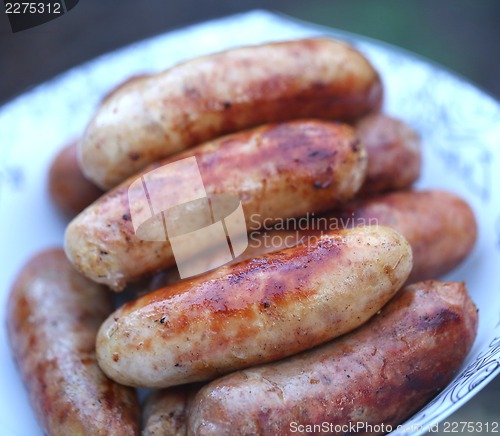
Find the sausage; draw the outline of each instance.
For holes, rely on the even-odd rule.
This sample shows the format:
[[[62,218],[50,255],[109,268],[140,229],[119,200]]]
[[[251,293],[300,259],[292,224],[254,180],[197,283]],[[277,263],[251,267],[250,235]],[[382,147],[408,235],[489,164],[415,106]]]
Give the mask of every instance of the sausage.
[[[437,278],[453,270],[471,253],[477,238],[477,224],[473,210],[463,199],[449,192],[436,190],[426,191],[401,191],[368,198],[356,199],[336,210],[315,216],[310,216],[308,224],[299,226],[298,222],[288,221],[286,229],[271,228],[267,231],[252,231],[249,238],[249,248],[239,257],[240,261],[256,255],[294,246],[315,238],[326,232],[357,226],[374,225],[388,226],[396,230],[406,238],[412,248],[413,256],[413,266],[408,283]],[[169,277],[170,282],[174,281],[172,273]]]
[[[190,147],[229,133],[266,123],[302,118],[337,119],[350,122],[380,108],[383,91],[379,75],[365,57],[352,47],[342,42],[325,38],[314,38],[238,48],[190,60],[158,74],[137,78],[120,87],[105,99],[88,125],[80,144],[79,153],[84,173],[101,188],[109,189],[153,162]]]
[[[110,315],[100,328],[96,341],[97,355],[100,366],[109,377],[122,384],[147,387],[163,387],[206,380],[233,370],[279,359],[312,347],[353,329],[367,320],[381,308],[403,284],[411,269],[411,250],[405,239],[392,229],[381,227],[362,227],[328,234],[307,245],[299,246],[231,266],[153,292],[125,305]]]
[[[356,126],[356,132],[359,139],[365,146],[368,157],[367,173],[365,181],[358,195],[379,193],[385,191],[407,188],[419,178],[421,162],[420,151],[420,140],[418,134],[402,121],[396,119],[380,113],[375,113],[363,118]],[[71,219],[102,195],[103,191],[96,186],[84,176],[77,161],[77,143],[74,142],[63,149],[56,157],[51,166],[49,174],[49,190],[52,200],[60,212]],[[126,83],[137,80],[143,76],[130,78]]]
[[[399,192],[391,193],[381,197],[354,201],[343,207],[339,213],[330,214],[330,218],[334,218],[342,226],[377,224],[392,227],[403,235],[411,245],[413,253],[413,268],[409,278],[410,283],[427,279],[437,278],[449,272],[457,266],[467,257],[474,247],[477,237],[477,225],[473,210],[463,199],[451,193],[437,190]]]
[[[201,386],[200,384],[192,384],[172,387],[167,389],[158,390],[149,395],[143,408],[143,425],[142,436],[186,436],[187,430],[187,419],[189,408],[194,396]]]
[[[130,388],[119,385],[107,378],[99,368],[95,354],[95,338],[99,326],[112,310],[110,294],[100,286],[89,281],[75,271],[66,259],[62,249],[50,249],[42,252],[31,259],[22,270],[13,285],[7,307],[7,328],[11,349],[29,395],[31,404],[44,433],[52,435],[136,435],[139,431],[139,408],[135,392]]]
[[[356,125],[356,131],[360,140],[365,146],[368,157],[368,165],[366,178],[359,195],[363,196],[377,194],[385,191],[398,190],[410,187],[419,178],[421,167],[421,143],[420,138],[416,131],[402,121],[382,114],[371,114],[359,121]]]
[[[193,400],[188,421],[188,435],[276,435],[307,434],[307,426],[319,425],[323,434],[377,434],[388,433],[419,409],[449,383],[460,367],[471,347],[477,331],[477,311],[463,283],[428,281],[406,287],[367,324],[353,332],[318,348],[275,363],[242,370],[216,380],[202,388]]]
[[[85,208],[99,198],[104,193],[100,189],[87,179],[83,174],[79,166],[77,158],[77,147],[76,142],[70,144],[62,149],[55,158],[50,167],[48,185],[51,198],[58,210],[65,216],[69,218],[73,218]]]
[[[313,240],[323,233],[340,229],[353,227],[357,225],[379,225],[391,227],[399,232],[408,240],[413,252],[413,267],[408,282],[412,283],[423,280],[437,278],[453,270],[471,253],[477,238],[477,225],[473,210],[463,199],[451,193],[437,190],[426,191],[406,191],[390,193],[374,197],[355,200],[343,206],[338,210],[315,216],[298,218],[307,222],[290,221],[284,226],[250,231],[247,250],[231,263],[240,262],[260,255],[290,247]],[[173,268],[155,276],[150,282],[150,289],[157,289],[162,286],[172,284],[180,280],[178,272]]]
[[[130,210],[128,198],[129,189],[157,169],[174,162],[195,157],[207,194],[229,194],[240,199],[247,223],[284,217],[300,216],[312,211],[326,210],[353,197],[363,182],[366,170],[366,152],[356,137],[354,131],[349,125],[319,121],[299,120],[286,123],[268,125],[224,137],[151,166],[105,195],[75,218],[68,226],[65,237],[66,255],[78,270],[96,282],[103,283],[116,290],[122,290],[126,283],[174,265],[175,261],[170,243],[167,239],[147,242],[136,236],[132,223],[133,215]],[[147,184],[149,198],[167,198],[173,203],[184,203],[191,195],[193,183],[187,176],[182,170],[172,171],[167,180],[151,176]],[[190,217],[182,215],[180,221],[189,221]],[[149,206],[141,211],[149,215]]]

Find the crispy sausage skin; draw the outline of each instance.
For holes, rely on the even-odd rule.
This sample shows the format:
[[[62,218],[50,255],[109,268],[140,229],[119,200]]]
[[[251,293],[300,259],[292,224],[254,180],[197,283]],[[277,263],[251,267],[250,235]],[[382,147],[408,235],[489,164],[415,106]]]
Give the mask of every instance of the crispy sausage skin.
[[[387,191],[408,188],[419,178],[421,166],[421,143],[419,135],[408,125],[402,121],[382,114],[371,114],[359,121],[356,125],[356,131],[360,140],[365,146],[368,157],[368,167],[365,181],[359,195],[371,195]]]
[[[205,380],[233,370],[279,359],[312,347],[353,329],[367,320],[383,306],[404,283],[411,269],[411,250],[405,239],[394,230],[381,227],[363,227],[327,234],[310,243],[220,269],[191,280],[187,280],[146,295],[125,305],[110,315],[100,328],[97,338],[97,355],[100,366],[108,376],[120,383],[133,386],[163,387]]]
[[[75,271],[66,258],[62,249],[55,249],[42,252],[30,260],[20,273],[13,286],[8,303],[7,314],[7,330],[13,354],[29,394],[31,404],[44,433],[52,435],[134,435],[139,433],[139,408],[135,392],[127,387],[121,386],[106,377],[97,364],[95,353],[95,339],[99,326],[112,310],[110,294],[100,286],[89,281]]]
[[[187,430],[187,418],[190,405],[195,395],[202,385],[198,384],[189,384],[155,391],[151,394],[147,398],[143,408],[143,425],[142,436],[186,436]]]
[[[475,244],[477,236],[477,225],[474,213],[469,205],[463,200],[454,194],[437,190],[417,191],[397,192],[374,198],[355,201],[343,207],[340,213],[335,213],[329,216],[339,218],[339,221],[347,226],[372,224],[376,223],[393,228],[402,234],[410,243],[413,253],[413,268],[409,279],[410,283],[422,280],[437,278],[449,272],[463,261],[472,250]]]
[[[380,77],[368,61],[352,47],[342,42],[325,38],[316,38],[238,48],[184,62],[161,73],[135,79],[120,87],[105,99],[88,126],[80,144],[79,152],[84,173],[100,187],[109,189],[151,163],[187,148],[226,134],[265,123],[305,118],[338,119],[350,122],[380,108],[383,93]]]
[[[70,144],[62,149],[55,158],[49,170],[49,178],[48,183],[50,196],[54,204],[63,215],[69,218],[73,218],[85,208],[99,198],[104,192],[85,177],[82,172],[79,166],[77,156],[77,142]]]
[[[353,129],[349,125],[320,121],[299,120],[286,123],[268,125],[220,138],[188,152],[155,164],[111,191],[85,210],[70,223],[66,231],[65,248],[67,256],[79,271],[96,282],[104,283],[116,290],[121,290],[128,282],[175,264],[170,242],[146,242],[136,236],[130,218],[131,214],[127,196],[130,185],[142,175],[154,169],[189,156],[195,155],[207,194],[230,194],[241,199],[247,223],[284,217],[300,216],[310,212],[326,209],[342,203],[353,197],[360,187],[365,177],[367,160],[365,150],[356,137]],[[171,183],[160,180],[148,185],[150,199],[175,194],[181,203],[191,196],[191,184],[178,184],[184,175],[180,172],[170,176]]]
[[[477,311],[463,283],[448,283],[428,281],[406,287],[368,323],[355,331],[316,349],[275,363],[239,371],[216,380],[202,388],[191,404],[188,426],[188,435],[272,435],[305,434],[297,429],[299,425],[330,423],[332,427],[330,434],[347,434],[333,430],[335,425],[347,425],[351,422],[375,425],[396,426],[420,408],[448,384],[458,370],[471,347],[477,331]],[[357,434],[371,434],[369,427],[359,428]]]

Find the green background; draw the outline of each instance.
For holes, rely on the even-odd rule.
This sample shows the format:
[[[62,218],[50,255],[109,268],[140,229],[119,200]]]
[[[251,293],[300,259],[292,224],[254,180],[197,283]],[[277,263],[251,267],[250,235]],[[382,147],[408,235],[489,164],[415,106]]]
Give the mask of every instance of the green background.
[[[308,1],[286,0],[262,1],[235,0],[225,1],[200,0],[81,0],[75,8],[60,18],[35,28],[12,34],[6,14],[0,14],[0,102],[9,99],[28,88],[88,59],[143,38],[196,22],[256,8],[275,10],[298,18],[380,39],[406,48],[438,62],[462,74],[499,98],[500,94],[500,59],[498,47],[500,39],[500,0],[312,0]]]

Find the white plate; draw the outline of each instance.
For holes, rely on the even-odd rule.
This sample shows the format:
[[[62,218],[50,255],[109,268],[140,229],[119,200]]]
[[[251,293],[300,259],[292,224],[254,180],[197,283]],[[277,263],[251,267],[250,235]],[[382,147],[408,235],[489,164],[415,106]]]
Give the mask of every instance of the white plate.
[[[61,146],[81,133],[101,97],[114,85],[133,74],[161,70],[184,59],[234,46],[324,34],[348,40],[368,56],[381,73],[386,87],[385,111],[405,120],[423,134],[424,143],[424,168],[419,188],[445,188],[467,199],[476,212],[480,231],[478,243],[470,258],[446,278],[466,282],[473,298],[480,310],[479,332],[475,344],[459,375],[438,397],[408,421],[407,425],[423,425],[422,429],[445,418],[475,395],[500,371],[500,288],[498,271],[500,264],[500,105],[491,98],[463,79],[402,50],[364,38],[292,20],[263,11],[255,11],[197,25],[146,40],[99,58],[67,72],[21,96],[0,108],[0,305],[4,309],[9,287],[22,264],[33,254],[44,247],[62,244],[64,223],[49,201],[46,186],[46,175],[50,161]],[[41,434],[8,349],[3,309],[2,313],[0,414],[1,432],[12,436]]]

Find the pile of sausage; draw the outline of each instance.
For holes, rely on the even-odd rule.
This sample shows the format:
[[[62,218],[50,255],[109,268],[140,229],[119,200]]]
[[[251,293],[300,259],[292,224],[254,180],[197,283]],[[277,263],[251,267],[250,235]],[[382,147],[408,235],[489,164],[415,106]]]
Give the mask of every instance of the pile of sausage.
[[[477,229],[473,212],[463,200],[445,191],[411,191],[421,167],[419,136],[405,123],[380,113],[384,89],[379,74],[356,49],[325,37],[239,48],[191,60],[158,74],[132,78],[106,96],[77,145],[71,145],[56,158],[50,171],[49,186],[55,205],[71,219],[66,231],[64,249],[48,249],[29,260],[13,285],[8,305],[8,332],[13,353],[43,432],[53,435],[132,435],[141,432],[146,435],[275,435],[315,433],[343,434],[347,425],[356,424],[360,434],[380,434],[409,418],[451,381],[472,346],[477,330],[477,311],[463,284],[435,280],[461,263],[474,247]],[[253,244],[233,262],[207,273],[181,281],[177,275],[172,247],[168,241],[144,241],[135,234],[127,195],[130,184],[150,171],[180,159],[195,156],[207,194],[230,194],[240,199]],[[269,228],[263,225],[312,215],[322,218],[321,223],[342,222],[344,229],[315,226],[305,230]],[[158,183],[148,186],[150,196],[176,190],[182,199],[184,186]],[[135,388],[154,388],[144,404],[142,422]],[[122,291],[128,301],[114,310],[110,289]],[[270,247],[262,243],[266,238],[276,242]]]

